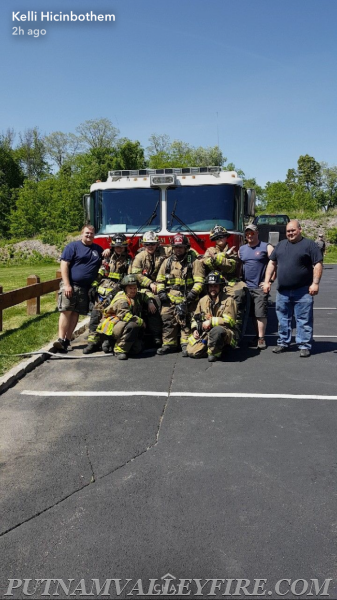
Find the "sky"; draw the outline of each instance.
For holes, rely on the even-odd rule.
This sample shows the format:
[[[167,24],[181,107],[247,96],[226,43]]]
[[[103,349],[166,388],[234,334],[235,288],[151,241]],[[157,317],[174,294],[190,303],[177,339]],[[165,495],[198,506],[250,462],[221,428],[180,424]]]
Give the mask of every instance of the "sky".
[[[332,0],[43,0],[0,0],[0,39],[1,59],[0,132],[12,127],[17,133],[36,126],[44,135],[56,131],[75,132],[78,125],[89,119],[108,118],[120,131],[120,136],[140,141],[143,147],[148,146],[150,134],[166,134],[195,146],[215,146],[218,142],[224,155],[249,177],[255,177],[258,184],[285,179],[288,168],[296,168],[299,155],[307,154],[330,165],[336,165],[337,101],[337,2]],[[41,13],[66,14],[115,14],[115,22],[59,22],[40,20]],[[38,20],[34,23],[13,21],[13,14],[26,15],[28,11],[37,11]],[[29,29],[46,31],[44,35],[28,35]]]

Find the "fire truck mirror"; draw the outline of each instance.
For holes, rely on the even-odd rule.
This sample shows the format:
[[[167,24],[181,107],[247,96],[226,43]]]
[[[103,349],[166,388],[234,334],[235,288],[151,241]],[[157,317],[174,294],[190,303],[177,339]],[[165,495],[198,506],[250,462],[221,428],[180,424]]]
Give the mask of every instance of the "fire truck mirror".
[[[256,194],[256,190],[252,188],[245,190],[244,203],[244,213],[245,217],[251,217],[255,216],[255,210]]]

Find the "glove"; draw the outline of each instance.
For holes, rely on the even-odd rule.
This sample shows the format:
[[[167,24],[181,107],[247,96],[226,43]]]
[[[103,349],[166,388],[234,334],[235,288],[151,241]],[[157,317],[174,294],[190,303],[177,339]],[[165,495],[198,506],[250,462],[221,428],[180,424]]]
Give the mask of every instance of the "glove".
[[[188,304],[189,304],[195,301],[197,298],[198,297],[196,292],[192,290],[187,294],[187,295],[186,299]]]
[[[166,292],[164,291],[162,291],[158,293],[158,296],[161,302],[165,302],[168,301],[168,297]]]

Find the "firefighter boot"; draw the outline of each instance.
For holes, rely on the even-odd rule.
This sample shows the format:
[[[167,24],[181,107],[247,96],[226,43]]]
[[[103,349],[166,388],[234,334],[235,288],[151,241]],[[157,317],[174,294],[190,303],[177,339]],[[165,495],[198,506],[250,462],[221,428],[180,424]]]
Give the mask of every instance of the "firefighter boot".
[[[91,342],[89,342],[87,346],[82,350],[83,354],[85,354],[85,355],[93,353],[99,350],[99,346],[98,345]]]

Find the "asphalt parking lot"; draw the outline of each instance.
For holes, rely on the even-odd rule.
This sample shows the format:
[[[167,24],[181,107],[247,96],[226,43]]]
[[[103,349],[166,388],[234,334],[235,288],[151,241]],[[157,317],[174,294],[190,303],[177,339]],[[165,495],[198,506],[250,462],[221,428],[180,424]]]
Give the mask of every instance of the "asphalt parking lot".
[[[1,504],[1,596],[9,592],[9,579],[14,579],[11,598],[47,598],[45,579],[62,580],[69,593],[59,584],[59,597],[108,597],[91,590],[92,580],[112,580],[110,597],[160,597],[264,597],[254,580],[261,579],[266,598],[333,598],[337,596],[336,542],[337,408],[336,364],[337,352],[337,264],[325,267],[320,292],[315,301],[314,347],[311,358],[301,359],[295,345],[285,354],[273,355],[277,329],[272,296],[267,334],[268,349],[260,352],[246,347],[227,353],[219,363],[182,358],[180,353],[158,357],[153,351],[122,363],[112,356],[83,357],[84,336],[77,339],[72,352],[64,359],[51,358],[0,397],[2,499]],[[306,587],[297,581],[319,581],[299,594]],[[237,586],[239,579],[247,579],[246,590]],[[55,590],[50,583],[50,597]],[[226,582],[212,584],[213,579]]]

